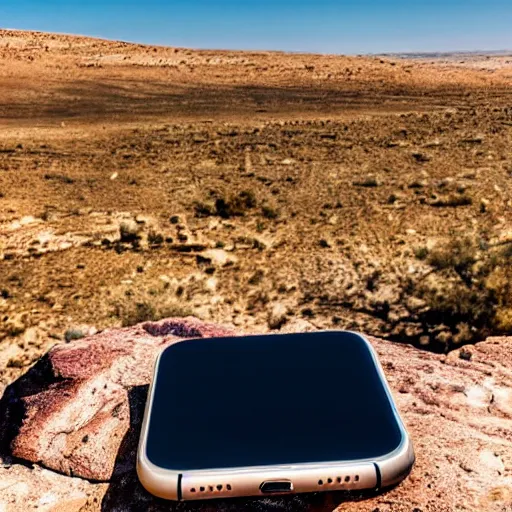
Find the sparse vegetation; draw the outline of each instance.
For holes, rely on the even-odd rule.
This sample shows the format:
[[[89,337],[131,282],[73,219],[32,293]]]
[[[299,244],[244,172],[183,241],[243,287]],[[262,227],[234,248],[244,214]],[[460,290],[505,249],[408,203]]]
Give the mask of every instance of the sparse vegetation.
[[[261,269],[259,269],[254,272],[250,278],[249,277],[248,283],[252,285],[256,285],[260,283],[263,279],[265,275],[264,271]]]
[[[249,190],[244,190],[237,194],[226,197],[224,196],[216,197],[214,203],[200,201],[196,201],[194,204],[195,213],[197,217],[204,217],[216,215],[222,218],[227,219],[232,217],[243,216],[250,210],[256,207],[257,203],[255,194]]]
[[[240,64],[241,54],[209,55],[210,63],[161,48],[126,46],[113,48],[109,42],[59,45],[58,36],[47,53],[30,44],[22,53],[35,56],[30,73],[14,57],[16,45],[2,55],[12,77],[0,85],[9,100],[2,105],[5,118],[21,122],[6,124],[0,151],[2,206],[0,257],[2,270],[0,300],[0,340],[23,351],[23,362],[39,356],[76,320],[101,329],[194,312],[206,320],[236,324],[246,332],[267,327],[270,306],[282,301],[293,316],[311,318],[320,327],[348,328],[441,351],[497,333],[512,332],[510,201],[510,76],[494,67],[492,73],[460,66],[447,68],[426,62],[391,65],[363,57],[319,56],[255,53],[249,57],[251,66]],[[27,325],[41,331],[42,348],[27,347],[20,327],[11,338],[4,318],[26,313]],[[198,264],[206,250],[234,263],[229,265]],[[136,94],[128,87],[114,87],[115,98],[100,91],[121,82],[142,84]],[[71,95],[62,93],[84,71],[88,76]],[[101,53],[102,67],[76,68],[77,62],[95,62]],[[231,87],[225,73],[227,68],[237,86]],[[46,128],[33,130],[34,119]],[[0,378],[11,379],[14,369]]]
[[[155,299],[155,303],[146,301],[142,302],[138,302],[132,305],[128,305],[124,308],[120,308],[119,315],[121,319],[122,326],[126,327],[149,321],[157,321],[165,318],[178,317],[184,317],[192,315],[193,313],[192,309],[186,306],[177,303],[160,306]]]
[[[252,191],[243,191],[238,194],[231,196],[228,198],[220,197],[216,199],[215,206],[216,214],[223,218],[228,218],[236,216],[241,216],[245,215],[247,211],[255,207],[257,203],[255,195]]]
[[[422,246],[414,249],[414,254],[417,259],[421,260],[425,260],[427,257],[429,253],[428,248],[424,246]]]
[[[454,234],[447,244],[435,248],[429,252],[426,260],[436,271],[430,278],[415,284],[415,292],[426,302],[428,309],[418,317],[428,331],[436,330],[442,324],[451,333],[447,340],[438,339],[449,346],[479,340],[493,332],[506,332],[512,329],[512,263],[510,246],[490,248],[482,238]]]
[[[193,205],[196,217],[206,217],[210,216],[215,215],[215,206],[205,202],[200,201],[196,201]]]
[[[72,184],[76,181],[75,180],[69,176],[63,174],[53,173],[45,173],[44,175],[44,179],[50,181],[54,181],[59,182],[65,184]]]
[[[277,219],[279,216],[279,212],[274,208],[268,205],[264,205],[261,209],[262,214],[264,218],[271,220]]]

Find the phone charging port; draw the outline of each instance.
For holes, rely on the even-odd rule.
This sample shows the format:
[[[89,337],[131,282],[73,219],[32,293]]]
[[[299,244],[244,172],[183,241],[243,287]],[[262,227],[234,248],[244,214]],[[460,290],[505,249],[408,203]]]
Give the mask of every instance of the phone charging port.
[[[293,485],[291,481],[281,480],[283,481],[269,481],[263,482],[260,486],[260,491],[263,493],[270,494],[287,493],[293,491]]]

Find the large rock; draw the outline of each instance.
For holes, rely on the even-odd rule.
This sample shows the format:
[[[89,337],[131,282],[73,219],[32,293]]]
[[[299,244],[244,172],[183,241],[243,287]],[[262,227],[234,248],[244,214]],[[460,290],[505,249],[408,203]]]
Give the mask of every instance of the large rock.
[[[235,332],[217,326],[201,323],[194,319],[169,320],[157,323],[146,323],[129,329],[105,331],[99,335],[57,346],[41,359],[33,369],[7,389],[0,405],[0,428],[3,444],[9,444],[12,456],[43,465],[64,474],[99,481],[108,481],[116,473],[131,470],[133,466],[132,449],[155,359],[161,349],[181,338],[230,335]]]
[[[423,352],[408,346],[372,339],[377,350],[401,411],[415,444],[417,463],[410,477],[401,485],[382,495],[346,502],[346,496],[335,494],[318,494],[262,500],[254,499],[175,504],[154,499],[138,483],[134,468],[137,442],[145,399],[155,357],[162,348],[180,338],[227,335],[233,331],[189,318],[167,320],[120,330],[110,330],[91,337],[55,347],[23,377],[8,387],[0,403],[0,426],[2,435],[4,467],[0,466],[0,511],[33,510],[202,510],[267,510],[322,511],[343,510],[376,512],[478,510],[503,511],[512,510],[512,340],[505,338],[492,338],[473,347],[466,347],[447,356]],[[309,331],[303,322],[294,328]],[[292,331],[295,324],[288,323],[285,330]],[[339,406],[344,406],[340,395]]]

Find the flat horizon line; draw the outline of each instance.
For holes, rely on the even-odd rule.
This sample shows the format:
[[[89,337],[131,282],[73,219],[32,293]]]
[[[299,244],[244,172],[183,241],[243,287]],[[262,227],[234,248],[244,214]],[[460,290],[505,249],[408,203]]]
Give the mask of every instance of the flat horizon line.
[[[267,49],[259,48],[232,48],[183,46],[168,44],[142,42],[134,40],[118,39],[113,39],[103,36],[82,34],[63,32],[54,32],[32,29],[24,29],[4,27],[0,27],[0,33],[3,31],[72,37],[102,41],[106,42],[119,43],[142,46],[166,48],[174,48],[186,50],[201,51],[237,52],[244,53],[276,53],[298,55],[312,55],[335,56],[360,57],[418,57],[422,58],[451,56],[456,55],[470,55],[495,56],[512,54],[512,49],[476,50],[459,49],[455,50],[423,51],[410,50],[387,52],[338,53],[298,50]]]

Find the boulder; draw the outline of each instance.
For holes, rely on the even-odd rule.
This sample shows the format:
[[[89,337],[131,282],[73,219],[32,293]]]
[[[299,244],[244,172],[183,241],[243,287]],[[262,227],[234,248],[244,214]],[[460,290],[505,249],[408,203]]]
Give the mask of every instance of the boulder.
[[[308,494],[281,498],[247,499],[175,504],[153,498],[139,485],[135,471],[136,449],[147,391],[155,358],[162,348],[182,338],[232,335],[233,330],[187,318],[148,323],[125,329],[111,329],[89,337],[56,346],[22,377],[8,387],[0,401],[0,511],[47,510],[97,510],[112,511],[144,510],[215,511],[264,510],[325,511],[342,510],[376,512],[478,510],[501,511],[512,510],[512,338],[496,338],[444,355],[429,353],[401,344],[370,338],[377,351],[415,446],[417,462],[411,475],[398,487],[376,496],[349,496],[333,493]],[[285,330],[310,330],[312,326],[290,321]],[[338,406],[344,406],[341,395]]]
[[[142,410],[156,355],[166,346],[182,338],[231,335],[233,331],[220,327],[203,323],[191,318],[153,323],[149,322],[127,329],[105,331],[98,335],[56,346],[25,375],[6,390],[0,405],[0,424],[1,442],[12,456],[39,464],[64,474],[97,481],[105,481],[133,466],[130,450],[135,449],[134,427],[140,425]]]

